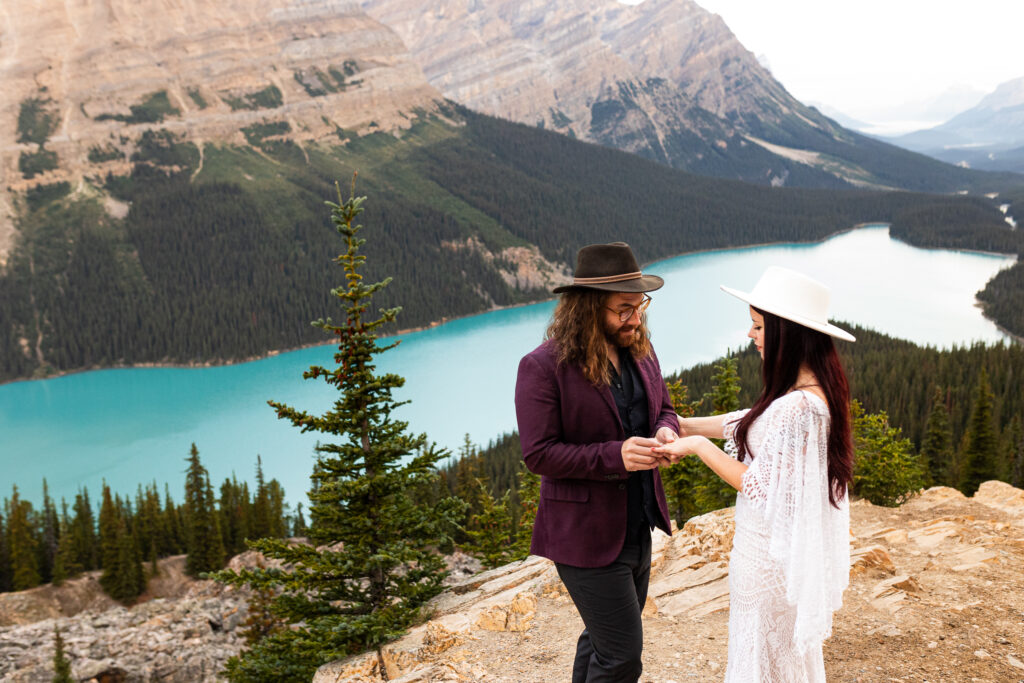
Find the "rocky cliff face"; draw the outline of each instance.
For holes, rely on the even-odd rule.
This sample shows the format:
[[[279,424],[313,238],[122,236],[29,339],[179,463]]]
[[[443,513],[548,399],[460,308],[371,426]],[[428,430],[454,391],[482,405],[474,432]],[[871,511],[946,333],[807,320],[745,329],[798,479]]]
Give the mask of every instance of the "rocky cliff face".
[[[146,0],[59,1],[55,0],[9,0],[0,5],[0,155],[0,260],[10,245],[18,197],[31,188],[66,181],[76,186],[86,177],[128,173],[131,154],[146,131],[158,131],[199,143],[246,143],[246,129],[262,136],[285,135],[300,142],[334,135],[338,131],[390,130],[407,125],[412,109],[431,109],[440,95],[427,82],[396,34],[366,15],[355,0],[271,0],[259,3]]]
[[[787,145],[809,131],[830,139],[843,133],[822,115],[795,100],[733,35],[721,18],[704,10],[694,0],[649,0],[632,7],[613,0],[572,0],[556,3],[527,0],[428,0],[426,4],[406,0],[362,0],[370,14],[395,30],[407,43],[430,82],[450,98],[476,110],[631,151],[681,168],[725,168],[729,157],[748,156],[759,138]]]

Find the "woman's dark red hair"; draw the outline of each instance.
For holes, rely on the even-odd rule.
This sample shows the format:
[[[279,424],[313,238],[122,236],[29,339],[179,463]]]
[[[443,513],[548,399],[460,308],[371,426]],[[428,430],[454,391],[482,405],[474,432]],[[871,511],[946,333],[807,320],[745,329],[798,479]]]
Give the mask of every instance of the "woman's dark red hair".
[[[749,454],[747,439],[750,427],[772,402],[794,388],[801,366],[806,365],[816,378],[827,399],[830,415],[827,462],[830,503],[835,507],[844,498],[852,481],[854,453],[849,405],[849,385],[836,350],[832,337],[764,311],[754,308],[764,319],[764,331],[762,372],[763,388],[759,397],[750,410],[738,423],[735,434],[740,462]]]

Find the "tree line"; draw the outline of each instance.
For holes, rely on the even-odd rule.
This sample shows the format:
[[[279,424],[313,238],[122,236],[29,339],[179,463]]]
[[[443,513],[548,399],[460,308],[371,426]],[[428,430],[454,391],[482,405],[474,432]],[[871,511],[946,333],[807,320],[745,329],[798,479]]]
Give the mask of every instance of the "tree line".
[[[44,479],[42,505],[37,509],[20,495],[16,484],[3,503],[0,516],[0,592],[24,590],[45,583],[60,584],[85,572],[101,569],[100,584],[108,595],[128,605],[144,592],[148,579],[158,573],[157,559],[186,553],[186,572],[193,577],[222,568],[227,559],[246,549],[246,540],[305,534],[301,502],[290,515],[284,501],[284,491],[277,480],[264,481],[261,460],[257,458],[255,488],[233,476],[225,479],[215,492],[194,443],[188,455],[183,503],[175,503],[166,484],[162,493],[155,482],[138,487],[134,496],[114,494],[105,482],[96,508],[86,486],[79,491],[71,505],[62,497],[59,507],[50,496]]]

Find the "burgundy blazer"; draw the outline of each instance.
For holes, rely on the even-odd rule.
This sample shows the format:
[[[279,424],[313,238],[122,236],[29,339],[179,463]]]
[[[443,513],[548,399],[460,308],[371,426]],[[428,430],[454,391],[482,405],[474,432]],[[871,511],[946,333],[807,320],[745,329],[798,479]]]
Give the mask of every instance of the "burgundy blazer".
[[[522,358],[519,365],[515,396],[516,411],[524,462],[530,471],[541,475],[540,498],[532,536],[531,553],[575,567],[598,567],[610,564],[622,549],[626,531],[628,473],[622,463],[621,446],[626,436],[609,386],[596,387],[587,380],[578,366],[558,362],[555,345],[550,339]],[[648,398],[650,437],[663,425],[678,431],[678,422],[655,354],[636,363]],[[653,478],[660,517],[656,525],[667,534],[671,534],[668,510],[659,472],[655,468]]]

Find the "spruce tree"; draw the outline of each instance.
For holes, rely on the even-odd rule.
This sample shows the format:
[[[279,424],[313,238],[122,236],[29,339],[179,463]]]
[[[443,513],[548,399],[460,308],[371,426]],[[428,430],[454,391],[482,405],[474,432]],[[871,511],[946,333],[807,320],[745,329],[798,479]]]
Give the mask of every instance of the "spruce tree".
[[[55,626],[55,648],[53,664],[54,664],[54,676],[52,679],[52,683],[74,683],[74,679],[72,673],[70,660],[66,656],[64,648],[64,642],[60,632],[59,627]]]
[[[430,506],[422,501],[422,493],[435,485],[437,462],[448,454],[428,443],[425,435],[409,435],[406,424],[392,415],[401,404],[391,394],[405,383],[402,376],[376,373],[375,357],[396,345],[377,342],[378,329],[396,320],[397,308],[380,311],[368,319],[371,298],[391,280],[366,285],[360,272],[366,258],[358,252],[365,241],[358,236],[363,227],[354,223],[365,199],[353,197],[342,204],[339,189],[339,204],[331,204],[333,222],[346,248],[334,261],[344,267],[346,284],[331,291],[345,309],[346,319],[338,325],[328,319],[313,323],[337,337],[336,367],[311,366],[303,378],[322,380],[340,392],[331,410],[316,416],[271,400],[278,416],[304,431],[316,431],[328,438],[316,447],[308,536],[315,546],[265,539],[251,545],[265,555],[293,566],[290,572],[266,569],[221,572],[217,578],[235,584],[280,589],[271,610],[291,626],[267,637],[227,665],[227,676],[234,681],[308,681],[320,664],[368,649],[377,649],[381,674],[386,675],[379,647],[405,630],[417,616],[422,605],[441,590],[446,564],[436,552],[461,510],[460,502],[450,497]]]
[[[222,568],[227,559],[227,555],[223,541],[223,537],[220,527],[220,519],[216,509],[216,501],[208,473],[205,484],[205,505],[208,512],[211,527],[207,539],[207,545],[205,553],[205,564],[208,572]]]
[[[177,554],[184,552],[186,546],[184,525],[180,508],[174,502],[169,492],[169,487],[165,482],[164,505],[162,512],[164,535],[166,546],[161,549],[160,554],[165,556]]]
[[[16,484],[13,488],[12,497],[7,506],[7,527],[6,532],[7,549],[9,556],[11,590],[20,591],[39,585],[42,579],[39,569],[38,540],[32,526],[33,513],[31,503],[21,500]]]
[[[130,604],[145,590],[145,577],[135,535],[131,532],[130,521],[126,515],[120,513],[114,522],[115,546],[115,554],[110,563],[104,567],[104,571],[100,578],[100,584],[110,597],[125,604]]]
[[[297,503],[296,510],[293,520],[291,536],[301,538],[306,536],[307,530],[306,520],[303,515],[303,505],[301,501]]]
[[[73,566],[79,567],[84,571],[91,570],[99,567],[99,546],[97,539],[96,522],[90,502],[87,488],[83,487],[76,495],[73,507],[73,515],[70,528],[71,546],[69,553],[73,560]],[[70,576],[77,572],[66,566]]]
[[[269,494],[262,469],[261,456],[257,455],[256,476],[256,486],[251,513],[251,539],[274,537],[271,531],[272,526]]]
[[[686,458],[677,463],[661,469],[660,473],[666,496],[670,516],[675,522],[680,529],[687,519],[699,513],[694,501],[693,483],[699,475],[699,468],[703,465],[694,458]],[[679,380],[667,383],[673,408],[680,417],[691,417],[696,414],[700,401],[689,401],[688,388]]]
[[[105,576],[112,573],[117,563],[118,549],[118,531],[119,505],[115,505],[109,486],[103,481],[101,504],[99,518],[99,553],[100,565],[104,571]],[[108,582],[113,580],[108,578]]]
[[[971,415],[966,432],[967,441],[964,456],[963,471],[959,488],[965,495],[971,496],[976,492],[981,483],[998,477],[998,465],[996,461],[998,449],[998,444],[993,411],[994,398],[988,380],[987,373],[983,368],[976,389]]]
[[[739,393],[741,389],[736,360],[726,356],[715,368],[715,373],[712,378],[713,386],[712,391],[704,397],[704,403],[710,402],[711,414],[716,415],[732,412],[739,409]],[[694,464],[698,466],[693,487],[694,502],[699,512],[705,512],[735,505],[737,491],[707,467],[703,465],[694,457]],[[721,448],[725,442],[715,439],[714,443]]]
[[[196,445],[192,443],[187,461],[189,466],[186,471],[185,494],[183,517],[185,531],[186,573],[194,578],[205,572],[214,571],[223,567],[224,547],[207,470],[202,466]]]
[[[918,492],[924,486],[924,471],[920,457],[914,453],[909,439],[903,438],[901,430],[890,425],[888,415],[883,411],[876,414],[866,414],[858,401],[852,400],[851,405],[852,428],[855,450],[855,462],[852,492],[876,505],[893,506],[901,505]]]
[[[71,530],[71,521],[68,515],[66,502],[62,500],[62,514],[60,520],[60,539],[58,543],[57,555],[54,564],[52,582],[56,585],[61,585],[66,579],[71,578],[85,570],[79,563],[75,552],[74,539]]]
[[[39,565],[43,583],[52,581],[59,540],[59,522],[56,507],[48,491],[47,479],[43,478],[43,507],[40,514],[41,537],[39,547]]]
[[[517,488],[520,508],[518,514],[514,545],[514,559],[525,559],[529,554],[532,536],[539,500],[540,476],[529,471],[523,462],[519,461]]]
[[[951,478],[953,463],[953,440],[952,427],[946,401],[946,392],[940,387],[936,387],[933,393],[932,403],[921,448],[921,456],[927,482],[948,486],[956,484]]]
[[[485,567],[492,568],[505,564],[515,559],[514,532],[509,500],[511,493],[507,490],[499,500],[493,495],[483,480],[478,479],[477,484],[483,511],[472,516],[468,533],[473,554],[480,559]]]

